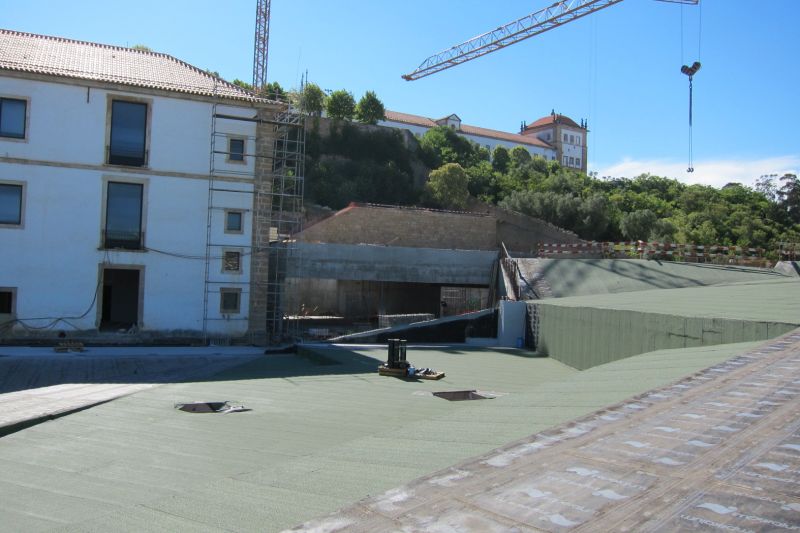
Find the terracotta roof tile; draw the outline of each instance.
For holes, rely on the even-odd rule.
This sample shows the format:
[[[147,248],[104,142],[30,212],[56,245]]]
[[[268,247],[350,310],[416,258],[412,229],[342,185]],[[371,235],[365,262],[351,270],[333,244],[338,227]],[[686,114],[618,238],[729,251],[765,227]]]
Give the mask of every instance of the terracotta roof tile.
[[[192,94],[246,100],[258,100],[247,91],[167,54],[142,51],[128,48],[0,29],[0,69],[113,83]]]
[[[535,137],[527,136],[468,125],[462,123],[460,129],[461,133],[491,138],[521,144],[541,147],[544,148],[553,148],[549,144]],[[423,127],[432,128],[437,126],[435,121],[426,117],[386,110],[384,120]]]
[[[431,128],[437,125],[434,121],[426,117],[386,110],[385,113],[385,120],[388,121],[397,122]]]
[[[553,124],[557,119],[559,123],[568,126],[577,128],[581,129],[581,126],[568,117],[560,114],[554,115],[548,115],[537,120],[533,123],[527,126],[525,130],[536,128],[542,126]]]

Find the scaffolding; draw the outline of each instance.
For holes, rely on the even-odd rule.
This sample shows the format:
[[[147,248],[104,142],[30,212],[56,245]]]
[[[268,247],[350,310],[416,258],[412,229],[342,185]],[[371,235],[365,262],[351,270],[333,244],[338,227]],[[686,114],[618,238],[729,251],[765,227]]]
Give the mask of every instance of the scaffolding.
[[[296,236],[302,230],[305,159],[305,117],[290,107],[284,111],[275,114],[272,122],[274,139],[272,163],[268,179],[271,185],[268,189],[269,222],[269,257],[267,279],[265,284],[266,296],[266,327],[267,341],[271,344],[277,344],[297,335],[286,327],[285,312],[283,305],[287,274],[290,264],[299,262],[299,253],[296,243]]]
[[[225,112],[225,103],[216,97],[212,106],[205,261],[205,285],[203,305],[203,341],[230,342],[230,339],[215,339],[210,327],[214,320],[249,320],[250,342],[276,344],[292,334],[284,326],[283,294],[289,262],[296,257],[295,236],[302,229],[305,149],[304,117],[289,106],[264,100],[256,103],[257,116],[244,116]],[[213,265],[224,258],[224,248],[233,245],[215,242],[214,224],[224,217],[224,211],[232,207],[230,197],[239,194],[252,195],[251,238],[249,245],[236,244],[250,257],[250,277],[233,280],[220,279]],[[217,316],[211,312],[211,295],[220,294],[221,285],[238,287],[240,303],[246,298],[250,300],[249,313],[238,316]],[[243,122],[255,123],[256,135],[242,135],[232,124]],[[232,136],[243,141],[247,149],[233,153],[229,141]],[[240,157],[244,164],[239,170],[229,164],[233,156]],[[252,187],[232,186],[243,179],[252,182]],[[242,219],[242,232],[247,227]]]
[[[235,169],[227,165],[221,165],[219,161],[229,161],[231,157],[230,147],[226,142],[231,133],[236,133],[236,138],[244,142],[241,156],[243,164],[253,157],[244,147],[255,146],[255,135],[243,135],[234,128],[230,128],[231,121],[248,120],[248,117],[239,117],[220,112],[220,107],[224,105],[218,95],[215,83],[211,117],[211,133],[210,138],[205,257],[204,274],[203,323],[202,330],[204,342],[212,341],[225,344],[231,341],[228,337],[210,339],[210,324],[214,321],[247,321],[247,315],[217,317],[210,314],[211,296],[221,294],[220,290],[222,286],[235,286],[238,290],[240,306],[243,298],[249,297],[251,283],[247,279],[225,280],[211,266],[224,259],[224,248],[234,247],[229,243],[215,242],[214,224],[220,220],[225,224],[225,210],[233,207],[227,198],[238,195],[253,195],[252,188],[232,186],[230,178],[252,178],[252,165],[246,165],[241,169]],[[250,244],[236,243],[235,248],[245,249],[242,255],[252,256],[260,250],[259,242]],[[244,219],[242,223],[244,230]]]

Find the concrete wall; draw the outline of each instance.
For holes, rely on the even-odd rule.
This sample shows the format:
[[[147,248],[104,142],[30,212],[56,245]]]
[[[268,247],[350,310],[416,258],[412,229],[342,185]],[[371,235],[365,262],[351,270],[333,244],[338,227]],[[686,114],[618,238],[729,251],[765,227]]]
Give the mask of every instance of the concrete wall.
[[[288,314],[303,312],[315,315],[340,316],[352,320],[372,320],[379,314],[404,314],[427,313],[439,316],[440,286],[432,284],[387,282],[358,280],[303,279],[291,278],[287,282],[287,287],[284,311]]]
[[[496,232],[497,247],[502,241],[509,251],[524,253],[535,253],[539,243],[578,243],[583,241],[576,234],[558,227],[543,220],[512,212],[471,198],[467,208],[472,212],[486,214],[493,217],[497,221]]]
[[[404,247],[473,250],[495,250],[495,218],[478,214],[458,213],[422,209],[395,207],[379,207],[366,205],[348,207],[329,218],[305,229],[299,236],[299,241],[311,243],[362,244],[377,244]]]
[[[463,213],[411,208],[356,205],[343,209],[332,216],[307,227],[299,236],[300,241],[310,243],[369,244],[403,247],[469,250],[498,250],[502,242],[509,250],[527,254],[535,253],[540,243],[577,243],[582,241],[577,235],[542,220],[507,211],[474,199],[468,205],[469,213]]]
[[[764,340],[776,337],[795,329],[798,325],[766,320],[744,320],[724,318],[692,317],[622,310],[581,307],[568,307],[540,304],[530,304],[538,319],[537,351],[580,370],[642,353],[658,350]]]
[[[382,281],[464,285],[489,285],[493,265],[498,253],[490,251],[422,249],[390,246],[298,243],[297,250],[289,264],[288,276],[296,278]]]
[[[0,78],[0,95],[28,98],[28,137],[22,141],[0,138],[0,180],[24,183],[24,219],[21,227],[0,227],[0,249],[3,257],[0,286],[16,288],[16,317],[22,319],[41,317],[71,317],[68,324],[59,322],[57,329],[93,330],[99,324],[102,291],[97,291],[103,267],[135,267],[141,270],[141,330],[202,330],[211,119],[212,105],[199,99],[156,96],[140,91],[114,91],[14,78]],[[232,336],[247,331],[250,239],[253,180],[251,157],[243,164],[225,163],[225,154],[217,154],[217,168],[237,170],[237,178],[225,180],[224,188],[234,192],[218,193],[211,221],[212,261],[209,267],[212,291],[209,297],[210,331]],[[141,99],[149,103],[148,134],[149,156],[147,166],[138,168],[105,165],[109,101],[113,97]],[[108,180],[143,184],[143,223],[145,251],[102,250],[105,184]],[[219,286],[242,289],[242,308],[239,314],[223,316],[219,312]],[[255,124],[241,121],[226,121],[224,133],[248,138],[246,152],[252,154]],[[243,234],[224,233],[224,208],[240,209],[245,213]],[[221,250],[242,250],[241,273],[222,274]],[[219,113],[253,116],[255,111],[246,104],[219,107]],[[41,327],[51,320],[29,320],[27,324]],[[225,150],[228,142],[223,138],[218,149]]]

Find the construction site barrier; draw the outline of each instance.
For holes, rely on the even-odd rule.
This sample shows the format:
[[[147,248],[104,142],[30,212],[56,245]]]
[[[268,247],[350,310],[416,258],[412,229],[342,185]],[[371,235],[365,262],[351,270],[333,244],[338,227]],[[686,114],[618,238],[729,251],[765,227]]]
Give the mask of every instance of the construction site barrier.
[[[709,259],[715,260],[720,259],[736,262],[759,260],[764,258],[765,252],[764,248],[749,248],[737,246],[719,245],[704,245],[635,241],[626,241],[622,242],[593,242],[569,244],[559,243],[540,243],[538,253],[542,257],[561,258],[583,256],[610,258],[627,258],[636,257],[645,259],[656,258],[666,258],[675,260],[694,261]]]

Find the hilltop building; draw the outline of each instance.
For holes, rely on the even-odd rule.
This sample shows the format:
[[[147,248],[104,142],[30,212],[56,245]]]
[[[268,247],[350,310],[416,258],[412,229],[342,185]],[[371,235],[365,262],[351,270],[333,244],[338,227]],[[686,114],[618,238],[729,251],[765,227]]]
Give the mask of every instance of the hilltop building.
[[[266,277],[270,229],[269,204],[272,177],[287,165],[273,153],[282,133],[279,117],[286,105],[263,100],[200,69],[165,54],[0,29],[0,248],[3,258],[0,273],[0,336],[69,330],[166,334],[170,336],[235,336],[264,334],[268,304],[263,290],[254,290]]]
[[[587,171],[587,138],[588,130],[585,123],[578,124],[568,117],[554,112],[537,120],[529,126],[523,125],[520,133],[511,133],[464,124],[458,116],[453,114],[437,119],[387,110],[383,121],[379,125],[407,130],[416,135],[422,135],[430,129],[439,126],[447,126],[458,132],[462,136],[491,151],[499,145],[509,149],[519,146],[526,148],[532,156],[537,155],[549,160],[557,160],[565,167]]]

